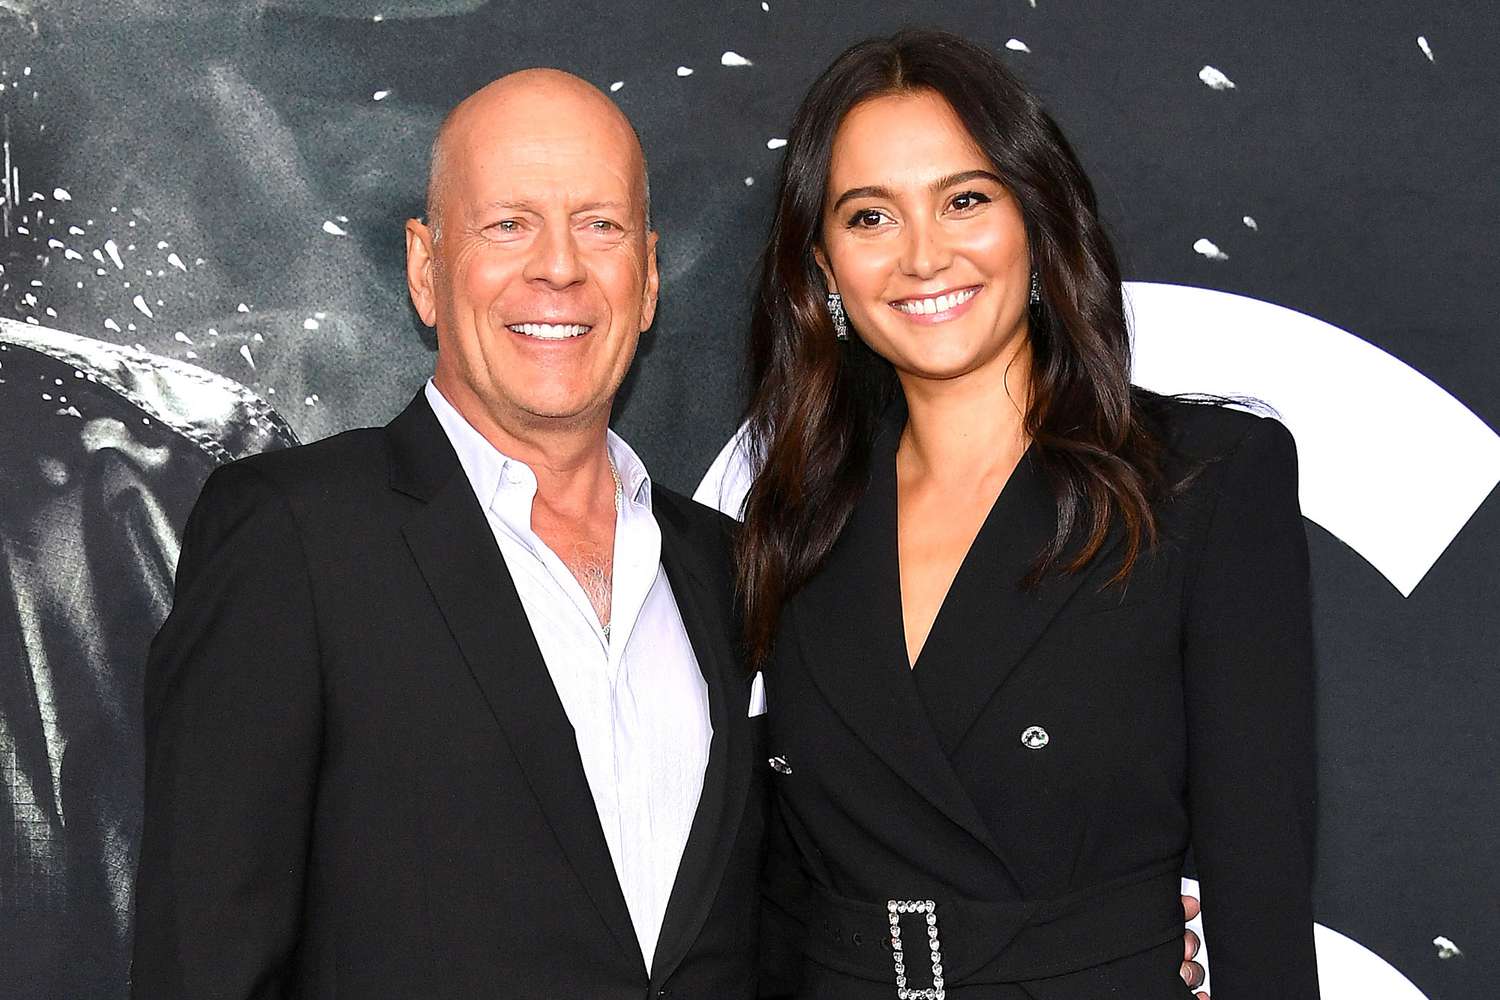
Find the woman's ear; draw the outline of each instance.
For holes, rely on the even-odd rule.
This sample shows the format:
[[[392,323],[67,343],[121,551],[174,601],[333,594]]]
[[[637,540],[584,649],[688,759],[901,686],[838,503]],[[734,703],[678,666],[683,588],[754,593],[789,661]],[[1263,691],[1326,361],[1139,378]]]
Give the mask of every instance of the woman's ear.
[[[838,288],[826,256],[821,246],[815,244],[813,251],[815,262],[822,273],[829,293],[838,294]]]

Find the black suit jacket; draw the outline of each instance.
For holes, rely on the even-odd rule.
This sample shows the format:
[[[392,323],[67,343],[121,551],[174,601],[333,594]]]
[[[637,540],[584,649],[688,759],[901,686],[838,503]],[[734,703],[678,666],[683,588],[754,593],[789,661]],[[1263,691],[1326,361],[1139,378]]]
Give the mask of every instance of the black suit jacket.
[[[140,1000],[228,998],[545,998],[744,997],[753,995],[759,869],[764,823],[763,739],[747,716],[750,683],[733,655],[726,518],[653,484],[653,511],[661,527],[663,563],[708,687],[713,731],[705,781],[649,978],[602,833],[571,729],[485,516],[435,416],[420,395],[389,427],[351,432],[320,443],[236,462],[214,472],[190,518],[178,570],[174,608],[152,647],[147,676],[147,788],[137,893],[132,995]]]
[[[1317,997],[1310,895],[1313,836],[1313,671],[1306,541],[1297,503],[1295,445],[1280,423],[1233,410],[1143,397],[1172,450],[1172,477],[1198,473],[1178,498],[1159,506],[1161,541],[1139,561],[1125,589],[1104,587],[1121,560],[1119,537],[1079,575],[1055,575],[1030,592],[1018,584],[1056,526],[1056,502],[1028,454],[1005,487],[957,575],[914,670],[906,663],[897,554],[894,455],[901,421],[889,422],[875,448],[871,485],[824,568],[788,606],[767,680],[772,752],[785,758],[787,772],[773,775],[781,817],[773,837],[770,917],[804,952],[800,997],[887,998],[895,988],[886,903],[891,899],[934,900],[947,995],[955,1000],[1188,997],[1179,976],[1182,924],[1177,882],[1190,842],[1200,874],[1215,1000],[1306,1000]],[[902,917],[908,986],[932,986],[924,915]]]

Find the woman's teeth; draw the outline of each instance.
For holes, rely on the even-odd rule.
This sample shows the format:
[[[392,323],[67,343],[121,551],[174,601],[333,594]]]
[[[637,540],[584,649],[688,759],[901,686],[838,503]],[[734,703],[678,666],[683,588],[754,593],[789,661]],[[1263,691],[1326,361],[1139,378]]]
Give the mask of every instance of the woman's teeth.
[[[514,332],[540,339],[555,340],[567,339],[579,336],[587,332],[592,328],[588,325],[574,324],[521,323],[513,324],[507,327]]]
[[[945,312],[971,299],[980,289],[971,288],[929,298],[899,300],[892,303],[893,307],[905,313],[915,315]]]

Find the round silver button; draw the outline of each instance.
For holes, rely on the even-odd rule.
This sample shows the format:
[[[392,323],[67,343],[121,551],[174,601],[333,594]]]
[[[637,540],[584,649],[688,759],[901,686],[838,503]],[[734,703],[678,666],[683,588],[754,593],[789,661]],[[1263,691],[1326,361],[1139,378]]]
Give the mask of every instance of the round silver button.
[[[1049,744],[1050,738],[1046,730],[1039,726],[1029,726],[1022,733],[1020,739],[1022,745],[1031,750],[1040,750]]]

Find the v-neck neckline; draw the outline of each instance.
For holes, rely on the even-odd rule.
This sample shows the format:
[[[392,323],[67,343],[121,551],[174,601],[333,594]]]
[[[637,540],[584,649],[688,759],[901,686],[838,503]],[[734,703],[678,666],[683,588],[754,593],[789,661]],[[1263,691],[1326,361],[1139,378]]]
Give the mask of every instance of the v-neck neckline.
[[[976,552],[992,529],[1002,505],[1031,453],[1032,443],[1028,443],[992,501],[957,565],[942,595],[923,641],[914,658],[910,655],[900,543],[900,483],[897,465],[897,455],[904,427],[897,427],[894,444],[883,458],[887,465],[885,471],[890,492],[890,533],[893,544],[898,615],[898,637],[900,648],[900,661],[913,678],[945,621],[954,595],[967,575],[972,575],[970,568]]]

